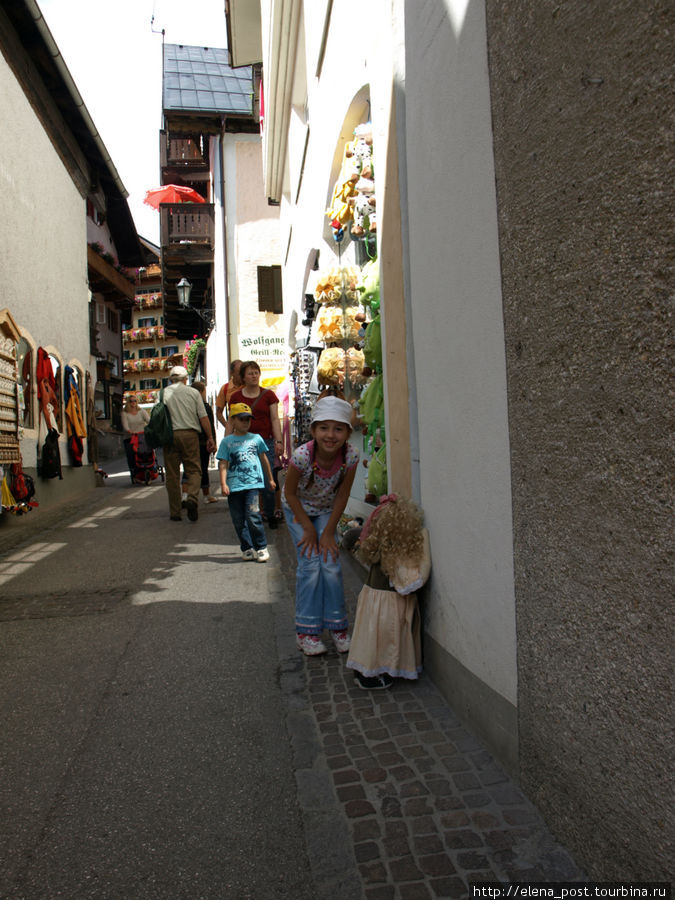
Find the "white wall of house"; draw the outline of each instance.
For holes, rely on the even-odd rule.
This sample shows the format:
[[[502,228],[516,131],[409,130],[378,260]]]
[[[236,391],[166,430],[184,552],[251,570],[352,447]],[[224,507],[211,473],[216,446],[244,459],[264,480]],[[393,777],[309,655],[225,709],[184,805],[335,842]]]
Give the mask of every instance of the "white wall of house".
[[[3,146],[0,155],[0,182],[6,213],[0,220],[0,244],[2,248],[3,306],[7,307],[35,352],[40,345],[55,354],[63,365],[76,363],[85,369],[90,366],[85,202],[72,181],[4,58],[0,56],[0,120],[3,124]],[[36,431],[27,429],[21,446],[24,465],[31,468],[36,462]],[[62,462],[67,462],[63,441]]]
[[[214,296],[215,324],[208,341],[206,356],[207,388],[207,399],[214,400],[221,386],[229,381],[229,365],[231,358],[228,342],[229,324],[227,316],[226,294],[227,284],[225,249],[223,239],[226,211],[223,207],[223,197],[221,173],[221,158],[220,137],[211,137],[210,145],[211,170],[213,174],[213,194],[215,225],[215,239],[213,268],[214,274]],[[220,427],[216,421],[216,428]]]
[[[281,339],[285,352],[289,303],[284,300],[284,315],[258,312],[257,266],[281,265],[283,261],[279,237],[279,208],[268,205],[261,183],[262,160],[260,135],[252,134],[227,134],[222,137],[225,178],[225,218],[222,210],[221,199],[219,138],[213,140],[215,214],[217,235],[214,256],[215,303],[217,324],[209,340],[207,349],[208,393],[212,396],[229,378],[229,364],[232,358],[257,358],[256,346],[241,347],[241,339],[258,336]],[[226,284],[229,294],[229,329],[231,333],[228,341],[225,294]],[[225,221],[227,225],[225,250],[222,238]]]
[[[420,442],[420,489],[431,535],[434,563],[426,631],[458,662],[515,707],[517,683],[510,474],[505,357],[485,21],[483,3],[450,3],[434,22],[434,31],[414,3],[406,2],[406,118],[410,299],[413,325]]]

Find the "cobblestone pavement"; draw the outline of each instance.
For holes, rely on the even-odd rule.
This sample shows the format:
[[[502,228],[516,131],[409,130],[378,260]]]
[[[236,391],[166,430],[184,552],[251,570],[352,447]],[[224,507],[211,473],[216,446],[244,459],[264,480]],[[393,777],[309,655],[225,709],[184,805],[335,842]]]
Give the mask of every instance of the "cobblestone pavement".
[[[332,646],[326,656],[306,659],[295,649],[292,622],[279,620],[277,629],[282,671],[281,682],[288,709],[288,725],[295,751],[296,775],[314,878],[323,896],[380,900],[470,897],[470,882],[493,881],[585,881],[585,876],[549,832],[536,809],[478,741],[462,725],[430,680],[424,675],[416,682],[397,681],[389,691],[367,692],[358,688],[344,658]],[[346,561],[345,585],[351,622],[362,576],[356,564]],[[293,596],[294,558],[290,541],[276,540],[289,595]]]

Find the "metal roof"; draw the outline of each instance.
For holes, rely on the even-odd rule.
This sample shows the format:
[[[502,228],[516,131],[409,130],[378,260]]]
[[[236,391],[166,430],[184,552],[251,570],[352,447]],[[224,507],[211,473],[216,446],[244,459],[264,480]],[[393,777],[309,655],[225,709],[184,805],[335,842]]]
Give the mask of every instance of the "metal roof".
[[[163,67],[163,109],[167,111],[174,110],[225,113],[243,115],[253,115],[253,76],[251,66],[232,69],[228,63],[228,53],[225,49],[166,44],[164,48]]]

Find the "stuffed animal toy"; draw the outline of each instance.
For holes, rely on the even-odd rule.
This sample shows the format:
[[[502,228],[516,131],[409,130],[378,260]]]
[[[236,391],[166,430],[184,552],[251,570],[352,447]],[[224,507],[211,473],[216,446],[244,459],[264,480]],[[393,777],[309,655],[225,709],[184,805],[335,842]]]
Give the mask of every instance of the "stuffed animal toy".
[[[349,198],[356,193],[355,184],[359,179],[357,174],[355,178],[350,145],[346,144],[343,153],[343,158],[340,171],[334,188],[330,205],[326,212],[334,229],[341,227],[351,220],[352,213],[348,203]]]
[[[318,380],[321,385],[327,385],[340,386],[344,385],[346,367],[345,352],[342,348],[336,347],[327,347],[322,352],[317,367],[317,372]]]
[[[346,373],[350,383],[355,386],[363,384],[366,380],[363,376],[364,364],[364,355],[362,350],[353,347],[346,350]]]
[[[314,290],[314,298],[317,303],[330,303],[339,300],[342,294],[341,287],[342,278],[339,269],[334,268],[320,274]]]
[[[424,513],[412,500],[394,494],[381,497],[379,504],[364,524],[356,550],[358,557],[370,568],[367,582],[359,595],[347,667],[354,670],[357,684],[364,689],[382,689],[390,687],[394,678],[417,679],[421,670],[420,617],[416,594],[429,577],[431,565],[428,533],[424,527]]]
[[[359,193],[348,201],[352,207],[354,220],[351,229],[351,233],[356,236],[360,236],[364,234],[369,227],[370,217],[373,206],[367,196]]]
[[[379,309],[380,301],[380,288],[379,265],[378,260],[372,260],[365,264],[361,272],[361,279],[358,288],[363,303],[371,308],[374,313]]]
[[[358,340],[361,323],[355,319],[358,312],[358,307],[339,307],[323,304],[316,319],[316,337],[327,344],[345,341],[355,342]]]
[[[367,143],[365,139],[358,137],[351,149],[351,162],[356,175],[352,182],[358,182],[359,178],[363,177],[371,180],[373,176],[372,165],[372,146]]]

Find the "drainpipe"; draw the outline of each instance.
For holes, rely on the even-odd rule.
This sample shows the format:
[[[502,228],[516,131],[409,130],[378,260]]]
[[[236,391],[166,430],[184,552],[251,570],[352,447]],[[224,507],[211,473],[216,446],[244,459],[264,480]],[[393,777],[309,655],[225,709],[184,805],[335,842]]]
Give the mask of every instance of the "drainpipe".
[[[128,193],[104,144],[89,113],[41,12],[35,0],[24,0],[26,6],[29,11],[62,78],[97,147],[103,158],[116,186],[124,199],[128,198]]]
[[[227,357],[228,372],[231,360],[233,357],[233,353],[230,343],[231,338],[230,315],[229,267],[228,256],[227,225],[227,219],[225,195],[224,138],[225,134],[226,116],[221,116],[221,132],[219,140],[221,205],[223,225],[223,246],[225,277],[224,279],[225,297],[226,340],[228,359]]]

